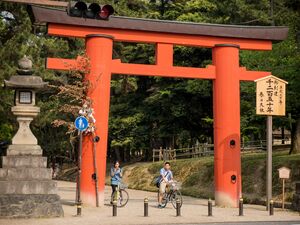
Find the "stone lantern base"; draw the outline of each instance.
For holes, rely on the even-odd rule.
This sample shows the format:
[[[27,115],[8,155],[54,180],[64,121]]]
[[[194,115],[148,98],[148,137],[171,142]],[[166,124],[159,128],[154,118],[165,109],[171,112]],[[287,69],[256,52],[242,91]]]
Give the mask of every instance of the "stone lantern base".
[[[52,180],[52,169],[47,167],[47,158],[43,157],[39,154],[25,155],[9,154],[9,150],[8,155],[2,157],[2,168],[0,168],[0,218],[22,218],[45,217],[59,217],[63,216],[63,210],[60,202],[60,198],[57,194],[57,189],[56,182]],[[15,145],[11,145],[8,150],[19,149],[22,146]],[[31,152],[37,153],[35,148]],[[31,149],[27,149],[27,153],[29,153]]]
[[[36,106],[36,91],[44,87],[48,84],[43,81],[41,77],[32,75],[33,73],[31,60],[25,56],[18,62],[19,69],[17,71],[17,75],[11,76],[9,80],[4,80],[5,87],[15,90],[15,104],[11,110],[16,117],[19,124],[19,129],[12,139],[12,143],[7,150],[7,155],[2,157],[0,161],[1,165],[0,172],[0,218],[21,218],[44,217],[58,217],[63,216],[63,210],[60,202],[60,198],[57,194],[57,189],[56,182],[52,180],[52,170],[47,167],[47,158],[42,156],[42,150],[37,141],[30,128],[30,122],[40,113],[40,108]]]

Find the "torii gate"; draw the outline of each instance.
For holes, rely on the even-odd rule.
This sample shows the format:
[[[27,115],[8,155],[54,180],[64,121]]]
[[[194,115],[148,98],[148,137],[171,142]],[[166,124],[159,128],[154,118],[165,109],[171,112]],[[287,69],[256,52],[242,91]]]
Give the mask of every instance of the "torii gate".
[[[97,135],[101,137],[97,147],[97,165],[99,177],[99,202],[104,204],[104,193],[107,145],[110,96],[110,83],[112,74],[122,74],[202,79],[213,79],[214,141],[215,151],[214,157],[215,197],[216,205],[223,206],[237,207],[242,192],[241,187],[240,127],[240,81],[252,81],[271,74],[268,72],[248,71],[243,67],[239,67],[239,50],[272,50],[272,41],[281,41],[287,37],[288,27],[258,27],[223,25],[201,24],[120,17],[112,17],[108,21],[69,17],[65,11],[32,6],[31,10],[35,23],[47,23],[48,34],[56,36],[84,38],[86,42],[86,53],[90,60],[90,72],[85,77],[90,81],[93,91],[87,94],[92,100],[96,119]],[[114,41],[149,43],[156,45],[156,65],[147,65],[123,63],[117,59],[112,59]],[[212,48],[212,59],[213,63],[205,68],[196,68],[173,66],[173,45],[191,46]],[[95,185],[92,177],[93,171],[92,148],[92,141],[85,137],[83,146],[81,182],[81,195],[83,203],[92,205],[96,203]],[[68,70],[70,65],[76,67],[79,60],[48,58],[46,65],[47,69]]]

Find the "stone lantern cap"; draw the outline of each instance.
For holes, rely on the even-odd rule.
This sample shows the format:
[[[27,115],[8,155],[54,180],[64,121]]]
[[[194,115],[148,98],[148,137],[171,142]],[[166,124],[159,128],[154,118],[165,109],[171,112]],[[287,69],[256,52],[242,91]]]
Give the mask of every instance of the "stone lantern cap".
[[[48,82],[43,82],[42,78],[38,76],[33,76],[32,63],[32,61],[26,56],[23,57],[23,58],[18,61],[18,69],[17,71],[18,75],[13,75],[15,76],[10,77],[10,79],[4,81],[5,85],[5,87],[12,89],[20,88],[31,89],[39,89],[43,88],[47,86]]]
[[[13,76],[7,81],[8,80],[3,81],[5,82],[5,87],[12,89],[20,88],[33,89],[40,89],[45,87],[46,85],[47,87],[48,82],[43,82],[42,78],[38,76],[25,76],[15,75],[17,76]]]

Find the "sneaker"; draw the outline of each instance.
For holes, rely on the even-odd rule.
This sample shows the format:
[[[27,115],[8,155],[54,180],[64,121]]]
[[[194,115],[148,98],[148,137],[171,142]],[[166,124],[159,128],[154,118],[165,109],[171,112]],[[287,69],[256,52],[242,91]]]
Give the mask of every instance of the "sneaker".
[[[161,204],[158,204],[158,208],[161,209],[163,208]]]

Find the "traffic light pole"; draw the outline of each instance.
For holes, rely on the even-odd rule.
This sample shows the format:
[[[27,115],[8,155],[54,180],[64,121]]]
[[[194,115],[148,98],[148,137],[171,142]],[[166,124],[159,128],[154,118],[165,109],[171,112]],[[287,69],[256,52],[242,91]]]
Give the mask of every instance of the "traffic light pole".
[[[82,131],[79,131],[79,141],[78,158],[78,168],[77,185],[77,194],[76,198],[77,210],[77,216],[80,216],[81,214],[81,207],[82,203],[81,200],[81,196],[80,192],[81,192],[80,188],[81,182],[81,163],[82,147]]]

